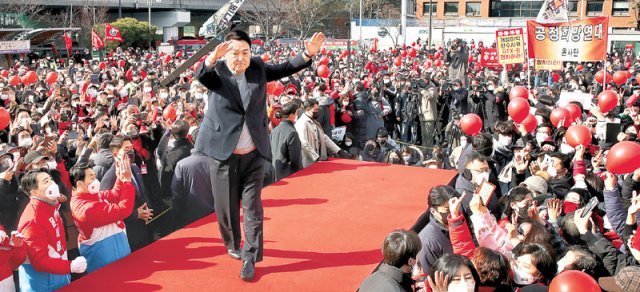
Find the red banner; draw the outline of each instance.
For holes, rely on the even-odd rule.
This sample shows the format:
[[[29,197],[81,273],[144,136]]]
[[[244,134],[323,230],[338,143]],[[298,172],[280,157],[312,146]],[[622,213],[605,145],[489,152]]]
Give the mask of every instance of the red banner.
[[[124,42],[123,38],[122,38],[120,30],[114,27],[107,23],[105,23],[105,40],[109,41],[113,41]]]
[[[528,49],[529,57],[539,59],[569,61],[577,62],[588,61],[598,61],[606,58],[608,33],[608,17],[604,16],[564,22],[542,23],[531,20],[527,21]]]
[[[496,48],[483,48],[481,49],[480,60],[480,65],[484,67],[499,67],[501,66],[498,59],[498,53]]]
[[[92,30],[92,47],[97,50],[104,48],[104,43],[103,41],[98,34],[93,28]]]

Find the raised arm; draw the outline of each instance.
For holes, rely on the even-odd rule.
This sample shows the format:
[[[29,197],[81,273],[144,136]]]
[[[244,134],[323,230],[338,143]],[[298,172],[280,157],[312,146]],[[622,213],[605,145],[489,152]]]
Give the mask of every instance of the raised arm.
[[[271,81],[278,80],[284,77],[292,75],[311,65],[311,59],[320,49],[325,39],[324,33],[315,33],[308,42],[305,42],[305,51],[292,59],[283,63],[274,65],[270,64],[265,64],[266,81]]]

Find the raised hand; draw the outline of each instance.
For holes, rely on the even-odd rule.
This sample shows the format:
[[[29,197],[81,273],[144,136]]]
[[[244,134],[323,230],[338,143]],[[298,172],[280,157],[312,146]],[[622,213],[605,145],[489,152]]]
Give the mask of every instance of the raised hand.
[[[211,66],[219,59],[227,53],[229,49],[230,44],[229,40],[224,42],[215,47],[214,51],[206,57],[205,63],[206,65]]]
[[[466,192],[462,192],[464,193],[459,197],[454,197],[449,200],[449,207],[451,214],[451,218],[455,218],[459,217],[460,213],[459,211],[461,203],[466,196]]]
[[[614,174],[608,172],[604,175],[606,176],[605,179],[604,184],[605,182],[605,190],[615,190],[617,186],[617,180]]]
[[[475,193],[474,193],[472,198],[469,204],[469,208],[470,208],[473,214],[484,214],[488,212],[488,209],[484,205],[482,201],[482,199],[479,194]]]
[[[560,215],[562,211],[562,201],[559,199],[555,199],[555,198],[547,201],[548,208],[548,212],[549,220],[552,222],[556,222],[560,216]]]
[[[433,292],[447,292],[448,288],[449,276],[444,276],[444,272],[438,271],[437,270],[434,274],[435,282],[429,275],[427,278],[428,283],[431,288]]]
[[[325,40],[325,35],[321,32],[317,32],[311,37],[310,41],[306,42],[305,43],[305,47],[307,51],[307,52],[312,58],[321,48],[321,47]]]

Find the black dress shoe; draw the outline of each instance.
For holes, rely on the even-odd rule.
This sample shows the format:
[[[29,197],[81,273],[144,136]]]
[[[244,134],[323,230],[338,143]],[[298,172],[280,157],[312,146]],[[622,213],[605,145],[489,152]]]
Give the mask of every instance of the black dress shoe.
[[[239,250],[228,250],[228,253],[230,257],[234,259],[239,260],[241,259],[241,251]]]
[[[249,261],[244,261],[243,264],[240,274],[241,279],[245,281],[249,281],[253,279],[255,274],[254,265],[254,263]]]

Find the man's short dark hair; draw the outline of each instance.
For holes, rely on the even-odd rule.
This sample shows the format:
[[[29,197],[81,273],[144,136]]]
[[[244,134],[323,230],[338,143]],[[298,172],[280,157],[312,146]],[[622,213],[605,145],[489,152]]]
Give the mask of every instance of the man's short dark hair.
[[[468,155],[468,156],[464,166],[466,168],[474,162],[476,161],[483,162],[488,162],[489,158],[488,157],[477,152],[473,152]]]
[[[408,264],[410,257],[415,259],[422,246],[421,242],[417,234],[413,231],[404,230],[400,230],[394,230],[385,238],[382,249],[383,253],[383,262],[389,265],[399,268]]]
[[[283,118],[287,118],[291,115],[295,114],[299,108],[297,103],[291,102],[289,102],[283,106],[281,111],[281,115]]]
[[[97,144],[100,150],[101,149],[109,149],[112,138],[113,140],[113,135],[110,133],[102,133],[104,134],[100,134],[97,138]]]
[[[174,122],[171,126],[171,131],[174,138],[179,139],[187,139],[188,134],[190,128],[189,123],[182,119],[179,119]]]
[[[115,135],[117,136],[114,136],[109,145],[109,148],[113,150],[116,149],[120,150],[119,149],[121,148],[125,141],[130,141],[131,143],[131,139],[128,137],[119,135]]]
[[[45,171],[38,169],[36,170],[32,170],[26,173],[21,179],[20,183],[20,187],[27,196],[28,196],[32,195],[29,193],[33,190],[38,188],[38,180],[37,178],[39,174],[45,172]]]
[[[440,207],[446,205],[451,198],[456,197],[460,197],[459,193],[454,189],[449,186],[443,185],[441,186],[437,186],[432,188],[428,196],[428,203],[429,207],[434,208]]]
[[[600,269],[598,260],[594,254],[586,248],[582,246],[578,245],[572,245],[567,248],[563,258],[568,252],[572,252],[576,258],[574,262],[569,265],[564,267],[564,270],[575,270],[582,271],[594,277],[598,275]]]
[[[243,41],[246,42],[251,48],[251,39],[247,33],[241,30],[233,30],[225,36],[225,41],[235,40],[239,41]]]
[[[93,166],[89,163],[81,163],[74,165],[69,171],[70,180],[72,184],[73,188],[78,186],[76,185],[78,181],[84,181],[86,178],[86,170],[91,168]]]
[[[473,149],[477,152],[486,156],[490,156],[493,151],[493,137],[489,134],[485,133],[481,133],[481,134],[474,136],[472,142]]]
[[[320,103],[316,100],[311,98],[306,100],[305,100],[303,104],[304,109],[307,110],[312,109],[314,106],[319,104]]]

